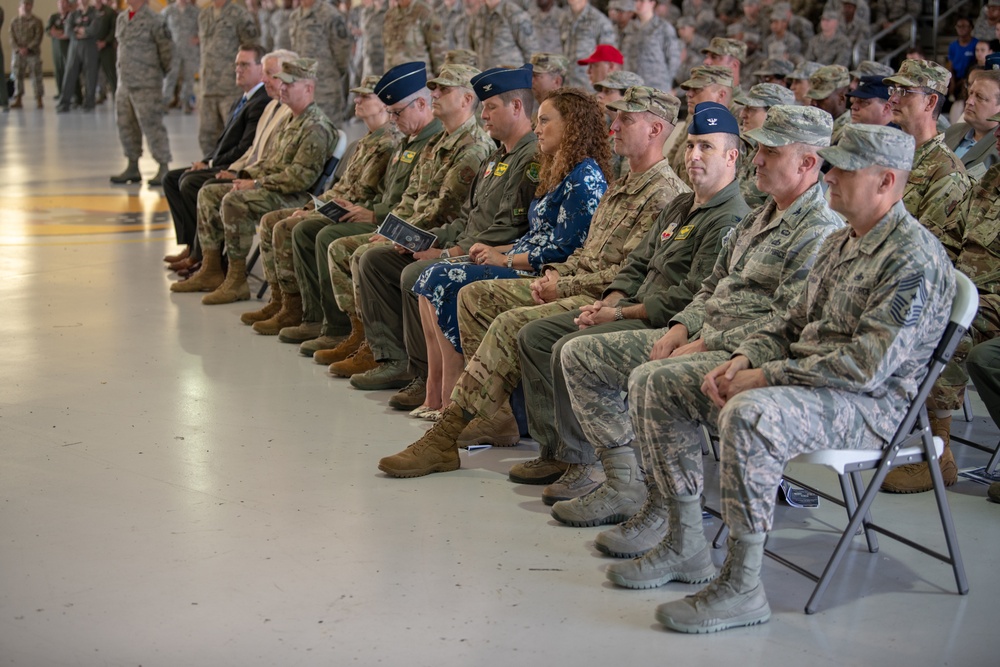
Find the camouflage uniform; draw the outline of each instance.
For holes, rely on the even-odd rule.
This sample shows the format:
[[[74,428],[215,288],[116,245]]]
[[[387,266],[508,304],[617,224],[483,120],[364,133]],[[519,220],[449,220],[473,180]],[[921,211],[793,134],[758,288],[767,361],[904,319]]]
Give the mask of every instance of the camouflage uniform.
[[[519,66],[530,61],[531,55],[539,50],[534,34],[534,28],[530,16],[510,0],[502,0],[491,10],[485,3],[471,19],[468,31],[469,47],[479,55],[478,68],[483,70],[502,65]]]
[[[646,23],[642,25],[638,20],[634,20],[626,27],[620,50],[624,57],[624,69],[635,72],[642,78],[646,85],[660,90],[669,92],[674,86],[674,79],[681,63],[682,44],[673,25],[655,15]]]
[[[334,148],[336,132],[332,124],[319,107],[313,102],[297,117],[293,117],[281,131],[274,150],[267,153],[261,161],[241,172],[239,177],[257,180],[258,188],[250,190],[232,191],[230,183],[205,185],[200,191],[198,197],[198,234],[203,250],[219,249],[224,239],[228,258],[240,260],[245,259],[249,252],[256,224],[263,214],[274,210],[303,204],[308,199],[306,192],[314,185]]]
[[[210,154],[225,127],[231,105],[243,93],[236,85],[232,67],[241,44],[254,43],[259,34],[253,16],[241,5],[232,0],[228,0],[217,15],[214,5],[210,4],[201,9],[198,20],[201,55],[199,115],[199,128],[198,139],[202,154]]]
[[[700,424],[717,424],[722,452],[721,482],[723,519],[736,537],[771,530],[776,488],[787,461],[797,454],[823,448],[882,448],[893,435],[924,374],[926,363],[947,323],[956,285],[947,258],[931,237],[898,203],[871,232],[856,240],[849,228],[836,231],[821,248],[805,289],[785,314],[776,316],[733,351],[746,356],[755,368],[762,369],[769,386],[740,393],[719,410],[699,389],[703,377],[720,359],[679,358],[646,364],[635,371],[629,381],[629,409],[638,442],[652,454],[657,483],[668,497],[698,496],[703,488]]]
[[[119,136],[126,158],[131,161],[138,160],[142,153],[142,139],[144,134],[154,159],[161,165],[166,165],[171,158],[168,136],[163,121],[165,110],[162,93],[162,79],[170,69],[173,45],[169,31],[161,17],[144,5],[130,19],[127,11],[118,15],[115,36],[118,46],[118,78],[120,86],[116,96],[116,114]]]
[[[293,11],[289,20],[289,32],[293,50],[301,57],[316,59],[318,64],[315,95],[315,102],[335,124],[344,121],[347,92],[347,82],[351,44],[344,15],[332,5],[322,0],[317,0],[310,9],[301,6]]]
[[[385,52],[383,37],[383,27],[386,13],[386,9],[383,5],[373,7],[363,7],[361,11],[361,29],[363,37],[363,55],[361,76],[365,77],[375,75],[381,75],[385,70],[384,64]]]
[[[445,49],[442,24],[433,11],[421,0],[412,0],[408,8],[397,5],[388,9],[383,26],[383,41],[385,48],[384,69],[387,71],[396,66],[407,62],[420,61],[425,63],[429,72],[438,72],[443,63]]]
[[[587,4],[578,17],[568,8],[561,21],[560,31],[563,51],[571,64],[566,85],[580,87],[589,92],[593,89],[587,74],[586,66],[576,65],[577,61],[590,55],[598,44],[617,45],[617,36],[613,25],[609,19],[592,5]]]
[[[988,6],[993,3],[985,2],[974,22],[973,29],[973,35],[977,40],[986,41],[990,41],[996,39],[995,28],[989,21],[988,14]]]
[[[674,316],[689,303],[712,273],[726,235],[750,210],[740,196],[738,183],[734,180],[704,204],[692,209],[695,195],[686,193],[679,196],[663,213],[640,247],[630,255],[623,269],[604,293],[619,291],[628,295],[619,304],[645,303],[648,318],[635,327],[634,320],[607,323],[565,335],[553,348],[553,366],[560,365],[567,395],[556,399],[556,425],[562,447],[558,455],[560,460],[594,462],[594,447],[613,447],[629,444],[633,438],[622,392],[626,389],[629,371],[648,361],[653,346]],[[683,245],[696,239],[689,236],[691,226],[705,234],[707,228],[715,232],[701,238],[701,249],[690,249],[685,276],[683,262],[677,264],[673,275],[667,270],[671,244]]]
[[[526,393],[532,383],[518,351],[519,332],[529,323],[574,311],[599,299],[625,264],[627,258],[639,245],[660,214],[677,196],[689,191],[663,160],[644,172],[632,172],[623,180],[612,184],[604,195],[592,220],[589,234],[583,246],[562,263],[544,267],[558,271],[557,300],[537,306],[531,296],[530,279],[475,282],[460,290],[458,316],[466,367],[452,392],[452,400],[468,412],[481,417],[490,417],[504,404],[523,376]],[[552,421],[544,428],[532,424],[531,432],[540,443],[542,457],[553,458],[557,443],[554,425],[553,391],[544,392],[544,386],[552,384],[551,371],[547,361],[537,367],[543,377],[536,379],[532,401],[542,400],[547,405],[534,413],[548,415]]]
[[[450,10],[442,10],[441,21],[445,34],[444,42],[446,50],[467,49],[469,44],[468,31],[471,18],[464,7],[462,0],[456,0],[455,6]]]
[[[681,88],[688,90],[695,88],[702,88],[712,84],[727,87],[732,91],[733,85],[732,71],[728,68],[723,66],[702,66],[692,69],[691,78],[680,84]],[[677,131],[681,132],[676,141],[668,152],[667,157],[673,170],[686,184],[690,184],[685,165],[685,152],[686,148],[687,124]]]
[[[10,30],[12,53],[11,68],[15,78],[15,95],[19,98],[24,95],[24,77],[31,76],[36,99],[41,100],[44,95],[44,87],[42,77],[41,44],[44,33],[44,27],[41,20],[33,15],[16,17],[10,24]],[[25,47],[29,53],[22,55],[18,50]]]
[[[549,53],[562,53],[561,24],[563,16],[571,10],[561,7],[554,3],[547,12],[543,12],[536,4],[532,4],[527,10],[533,24],[538,51]]]
[[[964,197],[971,184],[961,160],[944,144],[944,135],[941,134],[917,147],[911,172],[904,192],[903,201],[908,211],[930,230],[945,246],[950,257],[956,258],[962,242],[961,231],[954,227],[949,227],[947,221],[948,213],[953,210]]]
[[[181,84],[179,98],[182,103],[189,103],[194,94],[195,75],[200,68],[200,45],[192,44],[192,40],[198,37],[199,8],[193,3],[182,8],[175,2],[162,9],[161,16],[165,21],[174,43],[173,55],[170,69],[163,85],[163,97],[166,102],[172,100],[178,80]]]
[[[822,34],[818,34],[812,38],[805,49],[804,56],[805,60],[819,63],[823,65],[840,65],[846,67],[850,67],[853,44],[847,36],[838,31],[832,38],[828,39]]]
[[[274,50],[282,49],[287,50],[291,50],[291,39],[289,31],[289,20],[293,9],[287,9],[280,7],[275,9],[270,18],[271,32],[273,47]]]
[[[741,194],[748,205],[753,208],[763,205],[767,197],[756,185],[756,177],[757,169],[753,162],[758,146],[756,141],[746,135],[741,135],[742,146],[737,172],[737,180],[739,181]],[[795,105],[794,94],[788,89],[775,83],[764,83],[753,86],[748,93],[738,92],[735,97],[735,102],[745,107],[752,107],[769,108],[780,104],[787,105]]]

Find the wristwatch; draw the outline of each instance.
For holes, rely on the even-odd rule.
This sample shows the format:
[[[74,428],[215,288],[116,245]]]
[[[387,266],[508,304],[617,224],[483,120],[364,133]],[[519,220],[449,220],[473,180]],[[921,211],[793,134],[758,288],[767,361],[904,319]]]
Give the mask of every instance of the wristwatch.
[[[450,253],[449,250],[445,249],[441,251],[440,258],[446,258],[450,257]]]
[[[512,269],[513,267],[514,256],[513,254],[509,254],[507,255],[506,264],[507,268]]]
[[[620,321],[625,319],[623,313],[623,308],[621,305],[617,305],[614,310],[614,321]]]

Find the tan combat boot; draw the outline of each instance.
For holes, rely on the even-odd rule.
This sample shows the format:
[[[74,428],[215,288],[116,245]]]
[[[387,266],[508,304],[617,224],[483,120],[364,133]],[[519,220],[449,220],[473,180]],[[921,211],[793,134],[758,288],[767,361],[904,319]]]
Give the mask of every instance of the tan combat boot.
[[[269,319],[278,313],[282,309],[283,295],[279,287],[275,285],[272,287],[270,299],[268,303],[258,310],[245,313],[241,315],[241,322],[247,325],[252,325],[258,322],[264,321]]]
[[[22,97],[19,95],[14,97],[13,101],[10,103],[9,108],[12,109],[19,109],[23,108]],[[6,85],[6,81],[2,81],[3,85]]]
[[[883,482],[881,490],[892,493],[916,493],[930,491],[933,487],[930,472],[926,462],[901,465],[890,471]],[[957,482],[958,471],[954,457],[950,449],[950,436],[951,416],[939,417],[929,414],[929,422],[932,435],[939,437],[944,441],[944,448],[939,463],[945,485],[950,486]]]
[[[278,334],[282,328],[296,326],[302,323],[303,310],[301,293],[284,294],[283,304],[280,311],[267,320],[257,322],[253,324],[253,330],[262,335],[273,336]]]
[[[456,404],[452,404],[443,411],[441,419],[418,440],[400,453],[381,459],[377,468],[392,477],[406,478],[422,476],[435,472],[444,472],[457,470],[460,466],[457,441],[458,437],[469,421],[465,417],[461,408]]]
[[[42,109],[44,108],[43,99],[42,97],[37,97],[39,98],[36,98],[37,105],[37,109]]]
[[[330,374],[340,377],[349,378],[356,374],[365,372],[378,366],[378,362],[375,360],[371,349],[365,341],[354,354],[343,360],[332,364],[329,367]]]
[[[567,525],[578,527],[594,526],[625,521],[638,512],[646,502],[647,488],[633,448],[629,445],[612,448],[596,448],[605,472],[607,480],[585,495],[555,503],[551,512],[552,517]]]
[[[505,402],[495,414],[488,418],[478,417],[471,422],[463,432],[458,441],[460,448],[483,444],[489,444],[496,447],[509,447],[517,445],[520,440],[520,430],[509,404]]]
[[[221,249],[205,249],[203,253],[202,267],[187,280],[172,283],[169,289],[173,292],[187,293],[192,292],[210,292],[215,290],[226,280],[221,265]]]
[[[230,259],[228,270],[225,280],[217,289],[203,297],[202,303],[206,305],[215,305],[231,303],[244,300],[249,300],[250,294],[246,276],[246,259]]]
[[[342,341],[338,346],[332,349],[326,349],[318,350],[312,355],[317,364],[325,365],[329,365],[346,359],[357,351],[365,341],[364,326],[360,318],[354,314],[350,316],[352,328],[349,336]]]

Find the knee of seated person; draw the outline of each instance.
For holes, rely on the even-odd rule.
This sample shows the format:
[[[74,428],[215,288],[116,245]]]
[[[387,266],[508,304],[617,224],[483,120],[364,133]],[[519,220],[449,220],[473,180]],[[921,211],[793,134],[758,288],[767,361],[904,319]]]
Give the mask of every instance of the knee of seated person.
[[[759,389],[755,389],[742,392],[729,399],[720,410],[718,420],[720,430],[725,430],[731,426],[739,426],[755,428],[761,417],[769,410],[776,410],[780,412],[780,408],[769,399],[766,392]]]
[[[400,287],[406,292],[410,291],[422,273],[429,268],[421,262],[416,262],[410,264],[403,269],[400,275]]]
[[[1000,338],[995,338],[974,346],[968,353],[966,360],[967,365],[983,368],[989,368],[996,367],[1000,361]]]

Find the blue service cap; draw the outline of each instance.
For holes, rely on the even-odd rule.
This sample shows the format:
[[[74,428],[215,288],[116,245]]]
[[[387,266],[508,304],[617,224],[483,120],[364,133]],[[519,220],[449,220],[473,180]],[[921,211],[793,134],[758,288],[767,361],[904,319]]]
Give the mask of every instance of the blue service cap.
[[[736,119],[726,106],[715,102],[703,102],[696,105],[688,130],[688,135],[703,135],[717,133],[727,133],[739,136],[740,132],[738,123]]]
[[[505,68],[501,67],[489,69],[473,77],[471,81],[474,90],[481,102],[489,98],[510,91],[520,89],[531,89],[533,68],[531,64],[526,64],[518,68]]]
[[[1000,53],[992,53],[987,55],[984,62],[984,69],[989,70],[1000,69]]]
[[[402,100],[425,87],[427,82],[426,73],[426,65],[422,62],[409,62],[394,67],[384,74],[376,85],[373,91],[385,105],[391,105]]]
[[[884,84],[884,77],[877,75],[870,75],[861,77],[859,84],[855,90],[848,93],[847,97],[863,99],[880,99],[888,101],[889,97],[888,86]]]

